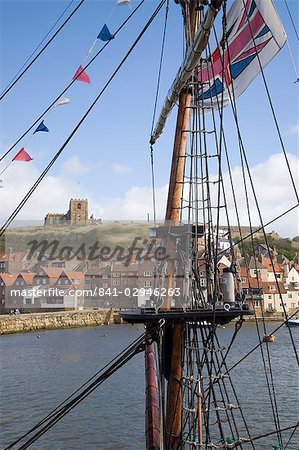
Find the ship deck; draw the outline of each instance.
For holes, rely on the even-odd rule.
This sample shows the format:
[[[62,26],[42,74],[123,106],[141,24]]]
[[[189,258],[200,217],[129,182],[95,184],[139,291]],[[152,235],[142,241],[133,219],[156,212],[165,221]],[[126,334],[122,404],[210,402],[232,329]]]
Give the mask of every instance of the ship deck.
[[[135,323],[145,323],[145,324],[157,322],[162,319],[166,321],[181,322],[199,322],[213,323],[223,325],[237,318],[254,314],[253,310],[249,310],[238,308],[231,308],[228,310],[224,308],[211,309],[187,309],[185,310],[176,308],[172,308],[166,311],[161,309],[157,311],[155,308],[139,308],[132,310],[120,311],[120,314],[124,321],[134,324]]]

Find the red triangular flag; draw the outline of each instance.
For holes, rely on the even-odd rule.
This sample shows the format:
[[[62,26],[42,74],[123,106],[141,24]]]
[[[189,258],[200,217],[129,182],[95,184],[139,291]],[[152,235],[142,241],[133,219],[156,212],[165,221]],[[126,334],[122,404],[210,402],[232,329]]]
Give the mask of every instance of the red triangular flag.
[[[32,160],[31,156],[26,152],[24,148],[22,148],[14,157],[12,160],[13,161],[23,161],[28,162]]]
[[[90,79],[88,75],[84,72],[82,66],[80,66],[77,70],[74,76],[73,75],[73,80],[81,81],[83,82],[90,83]]]

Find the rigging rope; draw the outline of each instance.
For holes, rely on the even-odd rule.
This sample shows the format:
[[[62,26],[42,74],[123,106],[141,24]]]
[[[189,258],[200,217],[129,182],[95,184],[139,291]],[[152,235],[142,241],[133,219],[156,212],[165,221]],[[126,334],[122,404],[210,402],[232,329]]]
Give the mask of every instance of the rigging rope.
[[[2,92],[0,95],[0,100],[2,100],[28,70],[39,57],[55,38],[69,21],[78,10],[84,2],[86,0],[81,0],[74,10],[72,12],[66,19],[54,34],[42,48],[24,70],[22,70],[27,63],[38,49],[62,17],[69,7],[70,7],[74,0],[72,0],[63,12],[37,47],[29,57],[9,84]]]
[[[157,107],[157,105],[160,88],[161,77],[165,46],[166,38],[166,33],[168,20],[169,10],[169,0],[166,1],[166,6],[164,24],[162,39],[161,51],[160,58],[158,74],[157,82],[155,99],[154,106],[150,136],[152,135],[154,127]],[[156,226],[156,202],[155,179],[154,156],[154,149],[152,144],[150,144],[150,156],[151,172],[152,192],[153,212],[154,226]]]
[[[297,39],[299,43],[299,38],[298,31],[297,31],[295,23],[293,18],[291,12],[287,3],[287,0],[284,0],[284,2],[286,6],[291,22]]]
[[[10,450],[17,444],[22,441],[26,437],[36,431],[31,437],[18,448],[20,450],[25,450],[34,442],[59,421],[88,396],[114,373],[130,360],[135,355],[144,349],[144,345],[147,340],[152,338],[153,333],[157,332],[157,325],[151,327],[147,330],[132,343],[123,350],[111,361],[107,365],[94,375],[44,418],[27,432],[4,449],[5,450]],[[158,324],[158,330],[163,324],[162,322]]]
[[[287,40],[287,44],[290,55],[291,60],[293,65],[296,76],[296,80],[295,83],[299,82],[299,77],[297,68],[291,47],[289,41],[290,40]],[[299,37],[298,32],[296,28],[295,22],[292,16],[291,12],[287,3],[287,0],[284,0],[284,2],[286,6],[294,31],[298,42],[299,42]]]
[[[51,108],[55,106],[56,102],[64,95],[73,84],[77,80],[73,79],[59,95],[55,99],[47,108],[29,127],[17,140],[0,158],[0,163],[14,148],[30,131],[34,126],[38,124],[43,117],[49,112]],[[82,71],[77,73],[77,78],[85,71],[102,52],[113,40],[108,40],[103,46],[91,59],[82,69]],[[115,32],[114,35],[115,37],[121,30],[130,20],[133,16],[139,9],[146,0],[141,0],[141,1],[126,19]]]
[[[257,349],[263,344],[263,342],[259,342],[258,344],[249,351],[231,367],[224,373],[227,374],[231,372],[234,369],[248,357]],[[280,324],[280,325],[270,332],[270,334],[275,334],[278,330],[284,326],[285,326],[285,323],[284,322]],[[299,309],[298,309],[288,317],[288,320],[295,316],[299,313]]]
[[[16,208],[3,225],[0,230],[0,236],[2,236],[8,227],[26,203],[40,183],[49,171],[60,155],[66,147],[96,104],[104,92],[128,58],[153,21],[161,9],[166,0],[161,0],[161,1],[148,21],[117,67],[108,80],[88,109],[70,134],[64,143],[60,148],[44,170],[27,193]]]
[[[270,254],[270,249],[267,236],[265,232],[265,226],[263,222],[261,211],[258,201],[247,157],[245,150],[240,128],[235,95],[234,90],[234,83],[232,78],[232,97],[229,89],[228,90],[230,101],[238,135],[238,139],[242,164],[245,162],[246,168],[250,183],[251,188],[258,214],[264,238],[267,248],[269,256]],[[280,131],[273,106],[265,77],[257,49],[250,22],[248,16],[248,12],[245,5],[244,0],[242,0],[251,32],[251,35],[255,46],[255,50],[259,63],[264,82],[264,84],[271,107],[272,112],[279,136],[281,140],[282,148],[286,161],[292,183],[294,188],[298,203],[299,203],[299,198],[292,174],[290,170],[289,162],[285,150]],[[281,302],[285,319],[287,319],[287,313],[281,294],[281,290],[276,277],[275,279],[275,283],[281,299]],[[296,347],[291,329],[288,326],[291,341],[298,366],[299,364],[299,359]],[[229,66],[231,63],[229,47],[227,47]],[[275,270],[273,261],[271,258],[270,260],[273,272],[275,275]],[[244,179],[244,186],[246,190],[246,183]],[[217,44],[219,49],[219,43],[217,39]],[[247,192],[246,194],[247,201],[248,203]]]
[[[257,47],[256,41],[249,18],[247,8],[245,4],[245,0],[242,0],[243,5],[246,15],[247,22],[249,27],[253,43],[254,43],[255,53],[256,54],[260,69],[264,85],[269,103],[275,125],[278,136],[286,163],[297,201],[299,204],[299,197],[296,185],[290,166],[284,143],[279,125],[272,100],[267,82],[262,65]],[[229,48],[228,50],[228,56],[229,54]],[[230,55],[229,58],[230,61]]]

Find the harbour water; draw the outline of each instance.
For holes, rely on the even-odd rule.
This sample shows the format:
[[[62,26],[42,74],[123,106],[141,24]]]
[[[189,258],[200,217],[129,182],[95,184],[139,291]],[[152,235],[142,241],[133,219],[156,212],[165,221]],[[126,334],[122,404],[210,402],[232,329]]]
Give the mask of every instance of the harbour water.
[[[0,338],[1,356],[1,372],[0,376],[1,394],[1,437],[0,444],[2,449],[36,423],[102,367],[143,331],[141,326],[120,325],[64,330],[59,330],[4,336]],[[143,354],[138,354],[85,400],[60,422],[51,429],[30,448],[38,450],[140,450],[145,449],[144,432],[144,361]],[[230,372],[252,435],[256,436],[275,429],[260,350],[258,349]],[[276,334],[276,342],[268,345],[271,358],[281,428],[295,424],[298,420],[298,370],[287,329],[284,325]],[[227,359],[229,368],[258,343],[255,323],[245,323],[237,337]],[[219,330],[220,345],[228,345],[235,327],[231,324]],[[277,443],[277,436],[272,436],[255,444],[257,450],[270,449]],[[289,450],[299,449],[299,437],[296,433],[288,447]],[[295,342],[299,347],[299,329],[293,329]],[[271,331],[278,326],[277,322],[267,324],[267,329]],[[252,447],[245,444],[244,449]],[[289,436],[291,431],[284,435]]]

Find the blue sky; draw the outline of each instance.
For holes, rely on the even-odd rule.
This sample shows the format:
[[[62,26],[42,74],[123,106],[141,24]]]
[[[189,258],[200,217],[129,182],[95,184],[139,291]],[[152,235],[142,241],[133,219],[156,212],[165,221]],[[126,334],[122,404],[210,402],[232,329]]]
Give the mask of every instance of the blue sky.
[[[43,217],[46,212],[66,212],[69,198],[79,196],[90,198],[90,212],[105,219],[125,218],[146,219],[146,211],[151,214],[150,189],[149,140],[160,51],[164,13],[163,9],[140,43],[68,146],[46,180],[31,200],[21,217],[26,219]],[[78,12],[50,46],[14,88],[1,102],[1,154],[13,143],[68,84],[114,6],[114,1],[87,0]],[[4,186],[1,190],[0,215],[1,221],[10,212],[42,169],[56,152],[106,81],[157,5],[156,1],[151,0],[145,3],[133,19],[111,43],[102,54],[87,70],[92,84],[76,82],[66,95],[71,99],[71,104],[55,109],[45,121],[51,133],[38,133],[27,143],[26,137],[22,143],[34,159],[30,164],[14,163],[2,177]],[[1,0],[1,88],[5,87],[69,2],[64,0],[14,1]],[[260,75],[237,101],[242,131],[250,165],[258,174],[261,168],[267,184],[267,167],[273,167],[273,156],[281,151]],[[265,70],[267,79],[287,150],[295,165],[298,149],[298,84],[294,84],[296,77],[287,44]],[[180,8],[171,0],[158,111],[181,62],[183,45]],[[174,110],[163,135],[155,147],[157,196],[161,199],[158,206],[162,218],[169,174],[175,119]],[[289,43],[298,64],[298,45],[283,0],[274,0],[275,5],[289,37]],[[116,7],[108,23],[112,33],[130,13],[129,7]],[[281,187],[286,193],[278,212],[288,204],[293,205],[295,201],[290,186]],[[237,172],[239,163],[236,142],[231,138],[231,161]],[[296,1],[287,0],[295,19],[298,23],[298,5]],[[285,234],[297,234],[293,218],[291,227],[282,226],[281,231]],[[277,166],[277,172],[270,175],[279,184],[280,170]],[[229,118],[227,123],[228,135],[234,131]],[[277,157],[276,164],[284,163]],[[18,144],[15,153],[21,148]]]

